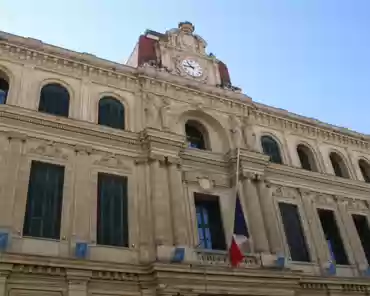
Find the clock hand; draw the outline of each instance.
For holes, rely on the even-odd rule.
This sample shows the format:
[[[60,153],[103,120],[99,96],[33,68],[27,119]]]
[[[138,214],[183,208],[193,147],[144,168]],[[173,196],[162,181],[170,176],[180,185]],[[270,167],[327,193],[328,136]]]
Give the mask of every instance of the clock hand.
[[[190,65],[188,61],[187,62],[187,66],[192,67],[190,68],[194,69],[194,67]]]

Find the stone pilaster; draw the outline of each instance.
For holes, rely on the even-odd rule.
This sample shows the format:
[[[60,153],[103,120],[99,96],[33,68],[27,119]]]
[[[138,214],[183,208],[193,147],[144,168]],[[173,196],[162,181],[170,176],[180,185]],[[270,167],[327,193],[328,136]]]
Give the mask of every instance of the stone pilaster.
[[[72,237],[76,240],[82,240],[86,242],[90,240],[90,235],[91,208],[88,207],[96,202],[96,198],[91,193],[89,189],[91,187],[90,172],[90,149],[86,147],[75,147],[74,170],[74,195],[73,210],[70,217],[73,217],[72,232]]]
[[[183,190],[182,179],[182,174],[180,166],[177,159],[169,159],[168,171],[169,175],[169,181],[171,200],[171,204],[172,222],[173,228],[174,244],[183,246],[190,245],[189,236],[187,214],[186,207],[186,203]]]
[[[245,203],[247,208],[248,220],[248,227],[251,234],[252,240],[254,247],[254,251],[260,253],[269,253],[269,246],[262,214],[261,205],[260,203],[256,186],[254,179],[255,179],[255,174],[247,173],[243,173],[243,178],[242,180]]]
[[[138,209],[139,221],[139,239],[140,261],[143,262],[149,262],[155,260],[154,243],[154,234],[152,224],[154,214],[151,210],[151,185],[149,181],[151,179],[150,173],[150,169],[149,164],[147,159],[137,159],[135,163],[136,165],[136,179],[138,183],[138,191],[137,196],[138,200],[137,204],[139,205]]]
[[[300,190],[302,201],[303,208],[306,214],[308,224],[312,239],[312,244],[307,237],[306,239],[307,246],[309,247],[312,261],[317,261],[322,268],[325,268],[329,258],[328,248],[325,240],[322,239],[322,233],[320,220],[319,220],[316,207],[315,207],[312,194],[314,193],[304,190]],[[312,246],[316,247],[313,250]],[[302,220],[302,225],[304,222]]]
[[[92,275],[91,271],[83,270],[78,270],[70,269],[72,270],[67,270],[68,292],[68,296],[87,296],[88,294],[88,288],[87,286],[90,279]]]
[[[8,295],[7,290],[7,279],[12,269],[12,264],[0,264],[0,296],[6,296]]]
[[[364,252],[362,246],[357,230],[353,221],[350,213],[348,212],[347,205],[348,204],[346,200],[337,197],[337,204],[338,212],[343,222],[344,229],[346,234],[346,238],[348,238],[348,242],[352,251],[354,259],[360,270],[366,270],[368,263]],[[344,246],[345,242],[343,238]],[[349,254],[348,255],[350,258]]]
[[[169,191],[167,173],[165,165],[165,161],[164,157],[158,156],[150,159],[151,192],[152,212],[154,223],[155,243],[157,246],[162,245],[166,245],[168,246],[173,245],[173,235],[171,222],[171,213]]]
[[[278,221],[274,205],[270,184],[266,180],[260,179],[257,183],[260,200],[262,213],[264,219],[264,223],[266,227],[266,231],[270,248],[270,252],[274,254],[281,254],[283,251],[283,246],[282,239],[279,233]]]
[[[4,163],[3,172],[7,172],[3,175],[2,186],[2,197],[4,197],[0,199],[0,226],[3,227],[10,228],[14,225],[13,216],[13,212],[16,196],[15,198],[16,192],[17,182],[18,176],[21,160],[23,145],[25,141],[25,137],[19,134],[10,134],[8,137],[8,148],[5,155],[4,154],[5,159]]]

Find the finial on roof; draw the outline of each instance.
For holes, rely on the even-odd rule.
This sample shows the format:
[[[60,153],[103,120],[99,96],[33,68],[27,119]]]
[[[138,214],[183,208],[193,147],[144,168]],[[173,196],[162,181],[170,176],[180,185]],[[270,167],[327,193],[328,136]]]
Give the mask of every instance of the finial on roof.
[[[194,32],[195,28],[193,24],[190,22],[186,21],[184,22],[180,22],[178,26],[179,29],[184,32],[190,34]]]

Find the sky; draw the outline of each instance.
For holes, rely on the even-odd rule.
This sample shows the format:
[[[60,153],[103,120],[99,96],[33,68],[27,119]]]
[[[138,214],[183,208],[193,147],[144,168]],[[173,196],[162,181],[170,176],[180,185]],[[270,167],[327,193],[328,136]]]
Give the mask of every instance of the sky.
[[[370,0],[181,0],[131,0],[65,0],[61,1],[47,0],[0,0],[0,30],[19,35],[39,39],[44,42],[81,52],[87,52],[108,60],[124,63],[128,58],[140,35],[147,29],[163,32],[176,27],[180,21],[190,21],[195,25],[196,33],[205,39],[208,44],[206,51],[213,53],[228,66],[233,85],[241,87],[243,91],[255,101],[360,132],[370,135]]]

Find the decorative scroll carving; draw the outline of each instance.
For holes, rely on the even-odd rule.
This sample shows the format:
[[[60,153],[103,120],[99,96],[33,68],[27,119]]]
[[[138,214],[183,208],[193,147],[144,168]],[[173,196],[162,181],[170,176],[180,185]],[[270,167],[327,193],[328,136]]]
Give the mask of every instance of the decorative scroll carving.
[[[94,165],[98,165],[106,167],[122,169],[121,170],[131,171],[131,166],[128,165],[127,160],[123,157],[119,155],[111,153],[101,155],[97,160],[94,161]]]
[[[30,149],[28,153],[36,154],[49,157],[57,158],[65,160],[69,159],[68,158],[68,154],[66,153],[65,152],[63,148],[59,147],[57,143],[52,141],[46,143],[44,142],[35,147]]]
[[[287,187],[276,185],[271,184],[272,192],[272,196],[279,198],[291,199],[293,200],[298,198],[299,196],[299,194],[298,189],[289,187]]]

